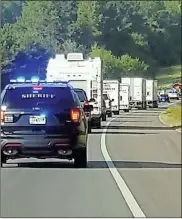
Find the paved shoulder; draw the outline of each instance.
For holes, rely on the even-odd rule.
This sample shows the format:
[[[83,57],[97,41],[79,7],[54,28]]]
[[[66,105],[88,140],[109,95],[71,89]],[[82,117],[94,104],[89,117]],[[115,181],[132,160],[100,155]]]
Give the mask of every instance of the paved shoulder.
[[[135,111],[128,114],[122,114],[112,122],[108,128],[108,132],[106,142],[108,151],[115,165],[136,199],[141,208],[147,217],[181,217],[181,135],[173,130],[172,130],[160,123],[158,116],[160,112],[160,108],[159,110]]]

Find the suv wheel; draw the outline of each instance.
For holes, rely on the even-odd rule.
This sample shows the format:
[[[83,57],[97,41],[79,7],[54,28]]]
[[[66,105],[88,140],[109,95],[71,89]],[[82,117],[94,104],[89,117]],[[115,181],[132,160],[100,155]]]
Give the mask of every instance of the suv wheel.
[[[88,133],[91,133],[91,123],[89,121],[88,126]]]
[[[99,118],[96,123],[96,128],[99,129],[101,128],[101,119]]]
[[[108,115],[108,117],[112,117],[112,112],[109,112]]]
[[[6,158],[1,152],[1,167],[3,167],[3,164],[7,163],[6,162]]]
[[[115,115],[119,115],[119,111],[117,111],[116,110]]]
[[[74,164],[76,168],[86,168],[87,166],[87,151],[86,149],[84,150],[80,150],[75,152],[75,155],[74,160],[75,158]]]
[[[102,114],[102,121],[106,121],[107,120],[106,113],[104,114]]]

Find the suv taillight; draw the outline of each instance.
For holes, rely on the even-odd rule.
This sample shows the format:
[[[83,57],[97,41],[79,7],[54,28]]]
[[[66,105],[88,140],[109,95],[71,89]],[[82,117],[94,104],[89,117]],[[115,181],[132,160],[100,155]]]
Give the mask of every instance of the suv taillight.
[[[81,112],[78,108],[75,108],[71,110],[70,116],[72,121],[75,122],[80,122]]]
[[[1,111],[1,123],[4,122],[5,116],[5,112],[3,111]]]
[[[89,103],[90,102],[86,101],[84,103],[85,106],[89,105]]]

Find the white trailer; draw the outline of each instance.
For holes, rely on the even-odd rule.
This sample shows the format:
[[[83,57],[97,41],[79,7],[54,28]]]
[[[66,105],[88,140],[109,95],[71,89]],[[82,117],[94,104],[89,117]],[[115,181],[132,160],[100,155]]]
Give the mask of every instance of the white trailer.
[[[146,109],[147,104],[146,103],[146,79],[142,78],[121,78],[121,83],[124,83],[129,85],[130,87],[130,105],[133,107],[140,109]]]
[[[131,110],[130,99],[130,86],[127,84],[120,84],[120,96],[119,94],[120,98],[120,110],[123,110],[125,112],[129,112],[130,108]]]
[[[111,98],[112,102],[111,106],[113,114],[118,115],[119,115],[119,104],[120,106],[119,101],[119,81],[117,80],[104,80],[103,83],[103,90],[106,94],[107,92],[110,98]]]
[[[146,80],[146,96],[147,106],[149,106],[151,108],[158,108],[158,81],[156,80]]]
[[[86,93],[89,101],[89,104],[93,104],[92,119],[92,123],[94,127],[101,128],[101,118],[104,122],[106,119],[106,110],[104,105],[103,96],[103,84],[102,86],[103,76],[100,56],[93,59],[89,58],[90,59],[84,59],[82,53],[70,53],[67,55],[67,59],[62,55],[58,55],[53,59],[49,60],[47,68],[47,80],[52,80],[57,81],[61,80],[70,82],[68,83],[75,88],[79,88],[83,89]]]

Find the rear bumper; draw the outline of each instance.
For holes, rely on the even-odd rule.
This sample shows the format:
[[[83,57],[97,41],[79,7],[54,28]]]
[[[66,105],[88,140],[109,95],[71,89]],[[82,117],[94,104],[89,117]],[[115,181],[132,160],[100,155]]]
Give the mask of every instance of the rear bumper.
[[[121,110],[126,109],[131,109],[131,106],[129,105],[120,105],[120,108]]]
[[[113,111],[118,111],[119,110],[119,106],[115,106],[117,105],[111,107],[112,112]]]
[[[69,157],[73,157],[74,155],[74,151],[78,149],[82,149],[86,147],[87,140],[86,135],[80,136],[74,136],[73,139],[69,139],[69,138],[65,136],[55,135],[48,136],[40,135],[29,136],[25,135],[13,136],[14,137],[10,136],[1,135],[1,153],[3,154],[10,159],[12,159],[24,157],[42,157],[44,158],[49,157],[62,158]],[[13,150],[18,152],[14,154],[8,152],[13,151]],[[81,140],[82,136],[84,138]]]

